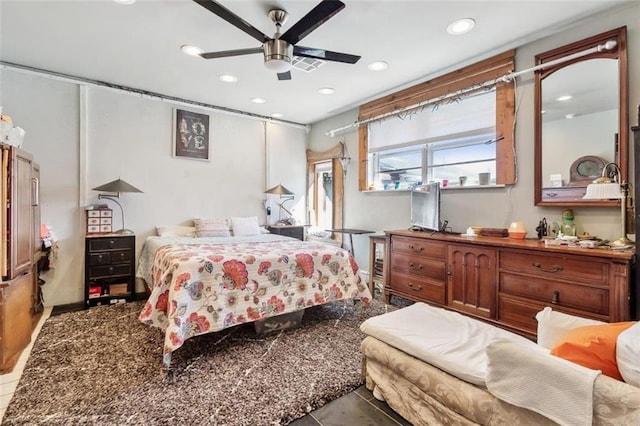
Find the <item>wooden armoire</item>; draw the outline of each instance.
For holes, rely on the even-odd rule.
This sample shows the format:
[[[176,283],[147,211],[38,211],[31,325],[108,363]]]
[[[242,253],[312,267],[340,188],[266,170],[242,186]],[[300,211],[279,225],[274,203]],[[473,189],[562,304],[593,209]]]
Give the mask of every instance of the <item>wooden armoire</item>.
[[[34,306],[38,283],[36,263],[40,248],[39,169],[31,154],[13,146],[0,144],[1,159],[0,204],[1,231],[0,240],[0,374],[6,373],[12,370],[22,351],[30,342],[33,325]]]

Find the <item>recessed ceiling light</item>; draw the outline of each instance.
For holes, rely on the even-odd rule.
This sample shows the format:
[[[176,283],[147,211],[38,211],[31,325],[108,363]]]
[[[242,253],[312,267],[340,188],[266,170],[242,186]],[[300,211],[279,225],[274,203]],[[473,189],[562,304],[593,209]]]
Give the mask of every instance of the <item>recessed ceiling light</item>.
[[[234,83],[238,81],[238,79],[236,76],[229,74],[223,74],[219,76],[219,79],[224,82],[230,83]]]
[[[121,4],[128,5],[132,4],[136,2],[136,0],[113,0],[116,2]]]
[[[186,54],[192,56],[199,56],[202,52],[203,54],[203,49],[200,48],[196,46],[188,45],[185,45],[181,46],[181,51]]]
[[[565,101],[572,99],[572,96],[570,95],[562,95],[564,96],[557,97],[555,100],[560,102]]]
[[[574,113],[568,113],[570,114],[566,114],[565,117],[567,119],[571,119],[575,117],[577,115]]]
[[[323,87],[318,90],[319,93],[327,95],[333,94],[335,93],[335,89],[328,87]]]
[[[474,28],[475,24],[475,20],[468,18],[463,18],[458,20],[457,20],[450,24],[447,28],[447,33],[454,35],[458,35],[466,33],[470,31]]]
[[[272,113],[271,116],[273,118],[282,118],[283,116],[283,114],[279,113]]]
[[[388,64],[386,62],[382,61],[374,61],[376,62],[372,62],[368,65],[368,69],[372,71],[380,71],[384,70],[388,68]]]
[[[262,104],[266,102],[266,100],[262,98],[256,97],[255,97],[251,99],[251,102],[258,104]]]
[[[541,114],[546,114],[546,110],[541,110]]]

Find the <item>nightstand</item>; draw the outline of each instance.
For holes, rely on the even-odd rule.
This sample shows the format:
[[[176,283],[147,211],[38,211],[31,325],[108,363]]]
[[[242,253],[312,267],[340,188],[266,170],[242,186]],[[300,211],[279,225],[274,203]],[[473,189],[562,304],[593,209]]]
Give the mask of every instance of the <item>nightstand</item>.
[[[135,275],[134,271],[135,259],[135,235],[120,235],[110,234],[93,236],[88,234],[85,239],[85,273],[84,296],[85,308],[98,305],[126,302],[134,300],[135,294]]]
[[[271,233],[286,236],[295,238],[304,241],[305,239],[305,225],[284,225],[282,226],[268,226],[265,228],[271,232]]]

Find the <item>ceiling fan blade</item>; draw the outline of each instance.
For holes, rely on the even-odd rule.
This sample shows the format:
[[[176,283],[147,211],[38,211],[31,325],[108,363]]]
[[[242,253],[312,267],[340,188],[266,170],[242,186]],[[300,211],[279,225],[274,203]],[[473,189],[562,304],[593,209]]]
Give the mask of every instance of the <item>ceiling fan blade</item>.
[[[278,80],[291,80],[291,72],[289,71],[285,71],[287,72],[279,73],[277,74],[278,78]]]
[[[192,0],[195,2],[246,33],[262,43],[270,39],[270,37],[266,35],[238,16],[217,2],[212,0]]]
[[[206,52],[199,55],[205,59],[209,59],[225,57],[245,55],[247,54],[262,53],[264,48],[261,47],[257,48],[239,49],[233,50],[213,52]]]
[[[360,56],[330,51],[322,49],[306,47],[302,46],[294,46],[293,54],[297,56],[307,57],[321,59],[329,61],[341,62],[346,63],[353,64],[357,63],[360,58]]]
[[[332,17],[346,6],[343,2],[335,0],[323,0],[308,13],[285,32],[280,38],[294,45]]]

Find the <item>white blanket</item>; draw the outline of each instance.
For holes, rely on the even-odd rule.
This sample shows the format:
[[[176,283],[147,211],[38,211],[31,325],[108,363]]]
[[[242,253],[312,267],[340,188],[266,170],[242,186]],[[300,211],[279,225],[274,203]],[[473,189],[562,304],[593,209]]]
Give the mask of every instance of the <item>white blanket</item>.
[[[485,386],[486,368],[486,348],[489,343],[497,339],[506,339],[535,349],[538,345],[523,337],[467,316],[441,308],[433,307],[424,303],[415,303],[413,305],[366,320],[360,327],[363,332],[465,381],[481,386]]]
[[[561,425],[591,425],[593,413],[593,395],[594,383],[600,372],[585,368],[579,365],[551,355],[542,348],[533,348],[508,341],[494,341],[487,348],[487,373],[486,384],[489,391],[499,398],[514,405],[529,409],[545,416]]]

